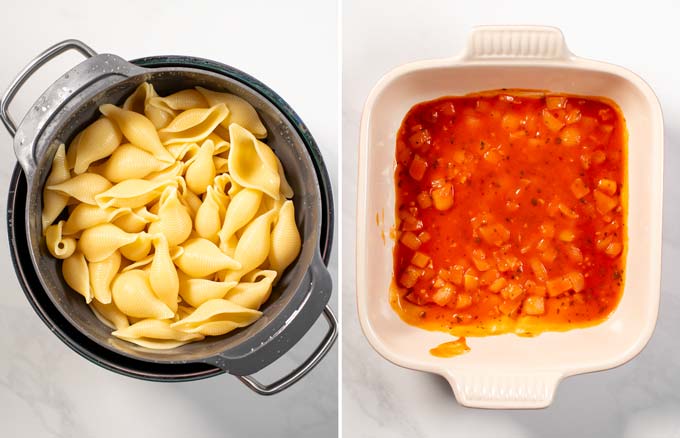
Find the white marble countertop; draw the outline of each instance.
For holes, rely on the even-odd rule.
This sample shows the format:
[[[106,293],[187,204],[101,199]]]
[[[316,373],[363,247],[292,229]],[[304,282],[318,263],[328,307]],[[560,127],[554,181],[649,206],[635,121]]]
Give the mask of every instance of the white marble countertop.
[[[343,435],[347,437],[520,437],[524,438],[561,437],[680,437],[680,316],[680,273],[676,266],[680,261],[680,228],[674,224],[680,214],[680,181],[677,170],[680,165],[680,89],[678,82],[677,42],[680,38],[678,22],[680,5],[669,1],[640,3],[580,1],[562,3],[517,1],[491,2],[451,1],[406,2],[345,0],[343,7],[343,247]],[[452,56],[461,53],[472,26],[482,24],[514,24],[556,25],[562,29],[571,50],[580,56],[616,63],[631,69],[647,80],[660,98],[665,118],[665,188],[662,293],[658,323],[651,342],[636,359],[614,370],[569,378],[559,385],[554,403],[550,408],[534,411],[493,411],[464,408],[457,404],[449,385],[440,377],[400,368],[383,359],[371,348],[361,332],[356,315],[354,263],[356,157],[360,114],[367,94],[380,77],[395,66],[414,60]]]
[[[337,345],[310,375],[278,396],[266,397],[255,395],[232,376],[224,375],[201,381],[175,384],[145,382],[111,373],[83,359],[55,337],[33,312],[18,284],[10,260],[5,218],[0,229],[0,275],[4,285],[0,302],[0,423],[3,437],[240,437],[321,437],[337,435]],[[217,60],[248,72],[276,90],[303,118],[322,149],[333,183],[337,183],[337,121],[338,117],[337,20],[336,6],[330,2],[300,1],[292,5],[287,2],[149,1],[120,0],[113,3],[81,0],[53,2],[25,0],[3,3],[0,18],[0,89],[4,90],[11,80],[30,59],[57,41],[78,37],[99,52],[114,53],[128,59],[151,55],[184,54]],[[79,55],[71,53],[49,65],[21,92],[11,110],[19,119],[38,95],[62,73],[79,61]],[[325,323],[319,321],[302,342],[264,373],[266,379],[282,375],[308,356],[326,331]],[[15,164],[9,134],[0,126],[0,140],[7,158],[0,163],[0,206],[6,206],[8,181]],[[337,268],[331,269],[337,286]],[[337,292],[331,299],[337,309]],[[333,256],[332,267],[337,265],[337,255]]]

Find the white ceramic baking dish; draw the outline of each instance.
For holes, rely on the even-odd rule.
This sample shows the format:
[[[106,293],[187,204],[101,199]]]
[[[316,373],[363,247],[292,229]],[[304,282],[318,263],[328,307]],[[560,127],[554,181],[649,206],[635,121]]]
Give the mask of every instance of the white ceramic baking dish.
[[[566,376],[608,369],[623,364],[639,353],[652,335],[657,318],[660,288],[663,163],[663,125],[660,105],[651,88],[640,78],[622,67],[576,57],[568,50],[561,32],[557,28],[526,26],[495,26],[474,28],[465,53],[459,57],[416,62],[396,68],[383,77],[372,90],[365,105],[361,126],[357,218],[357,296],[359,316],[363,330],[370,343],[382,356],[400,366],[440,374],[449,381],[458,401],[465,406],[491,408],[541,408],[551,404],[558,383]],[[628,132],[628,244],[624,294],[618,306],[605,322],[593,327],[562,332],[547,332],[531,339],[510,334],[468,339],[469,353],[452,358],[437,358],[429,353],[430,348],[453,339],[449,334],[424,330],[404,323],[391,307],[388,300],[393,271],[392,253],[394,242],[388,237],[394,224],[395,196],[393,174],[395,166],[395,136],[404,116],[414,104],[447,95],[459,95],[500,88],[535,89],[611,98],[620,106],[626,119]]]

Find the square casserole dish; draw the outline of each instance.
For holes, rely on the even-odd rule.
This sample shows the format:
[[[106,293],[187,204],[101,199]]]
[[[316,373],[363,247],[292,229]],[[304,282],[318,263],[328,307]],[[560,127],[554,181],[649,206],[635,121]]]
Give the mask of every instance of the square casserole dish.
[[[663,125],[661,109],[655,94],[642,79],[622,67],[576,57],[568,50],[561,32],[557,28],[528,26],[485,26],[473,29],[466,51],[459,57],[416,62],[396,68],[383,77],[372,90],[365,105],[361,124],[356,238],[357,300],[361,326],[371,345],[385,358],[402,367],[439,374],[448,380],[459,403],[466,406],[489,408],[541,408],[551,405],[558,382],[568,376],[613,368],[631,359],[641,351],[652,335],[657,318],[660,289],[663,163]],[[626,120],[628,133],[627,176],[629,202],[627,216],[628,238],[624,291],[618,307],[603,323],[592,327],[561,332],[546,332],[534,338],[520,337],[513,334],[468,338],[469,353],[452,358],[438,358],[429,353],[429,349],[454,338],[449,334],[421,329],[404,323],[388,302],[393,272],[393,240],[389,237],[394,227],[395,198],[394,179],[396,134],[407,111],[415,104],[448,95],[461,95],[500,88],[530,89],[609,98],[619,105]]]

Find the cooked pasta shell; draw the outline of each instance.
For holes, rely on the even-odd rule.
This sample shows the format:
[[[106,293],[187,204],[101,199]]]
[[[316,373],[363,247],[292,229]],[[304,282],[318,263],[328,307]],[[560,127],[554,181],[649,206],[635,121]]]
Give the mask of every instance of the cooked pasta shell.
[[[100,262],[108,258],[117,250],[136,241],[139,238],[137,234],[128,233],[111,224],[101,224],[84,230],[78,242],[78,248],[89,262]]]
[[[262,304],[267,301],[271,293],[272,287],[274,282],[277,277],[277,272],[272,270],[256,270],[244,277],[235,287],[231,288],[223,298],[241,306],[252,309],[259,309]]]
[[[236,123],[251,132],[258,138],[263,138],[267,136],[267,131],[253,106],[245,100],[232,94],[216,92],[200,87],[195,87],[206,99],[209,105],[215,105],[219,103],[224,103],[229,110],[229,116],[222,122],[222,126],[228,128],[232,123]]]
[[[158,97],[151,101],[156,101],[161,103],[159,104],[174,110],[187,110],[195,108],[208,108],[209,106],[206,100],[198,91],[191,89],[185,89],[187,90],[182,90],[162,98]]]
[[[95,299],[89,303],[90,308],[98,319],[104,324],[110,328],[117,330],[126,328],[130,325],[127,316],[118,309],[113,302],[106,304],[101,303]]]
[[[160,182],[170,180],[174,180],[179,177],[183,175],[186,168],[186,164],[180,161],[176,161],[176,162],[161,171],[153,172],[144,177],[145,180],[153,182]]]
[[[214,336],[221,335],[240,327],[244,327],[250,325],[260,317],[262,313],[256,310],[250,309],[244,307],[223,299],[213,299],[205,302],[190,315],[170,326],[187,333],[199,333],[205,335]]]
[[[177,112],[168,108],[164,105],[160,105],[158,101],[150,100],[145,106],[144,114],[152,123],[157,130],[164,128],[170,124],[173,119],[177,116]]]
[[[164,145],[168,145],[176,143],[197,142],[204,141],[217,125],[219,125],[227,116],[229,111],[224,104],[219,104],[208,108],[195,108],[186,110],[179,114],[169,125],[164,128],[159,130],[158,134],[160,139]]]
[[[199,236],[209,240],[214,243],[218,243],[218,234],[222,226],[221,219],[224,215],[226,208],[224,201],[212,186],[208,186],[204,201],[199,208],[196,214],[194,222],[194,226]]]
[[[75,252],[77,244],[75,238],[64,237],[62,233],[64,221],[59,221],[59,222],[48,227],[45,233],[46,245],[51,255],[58,259],[64,259],[70,257]]]
[[[123,272],[134,269],[142,269],[146,270],[150,269],[150,266],[154,259],[155,254],[150,254],[143,258],[128,265],[121,269],[121,272]],[[180,247],[174,247],[169,249],[170,258],[174,261],[177,258],[184,252],[184,248]],[[152,247],[153,245],[153,239],[158,236],[151,236]]]
[[[117,183],[130,179],[141,179],[153,172],[158,172],[168,167],[172,164],[158,159],[153,155],[129,143],[120,146],[114,151],[109,159],[101,166],[97,170],[100,174],[112,182]]]
[[[176,348],[187,343],[202,340],[205,336],[180,331],[172,328],[168,322],[155,319],[144,319],[128,327],[114,331],[112,335],[132,343],[151,349],[158,349],[160,350]]]
[[[126,259],[136,262],[145,258],[150,253],[152,246],[152,236],[144,232],[140,232],[133,242],[119,248],[121,253]]]
[[[179,281],[177,271],[171,257],[167,239],[162,233],[154,237],[153,244],[155,250],[149,270],[149,280],[153,291],[160,300],[174,312],[177,310],[177,301],[179,289]]]
[[[196,217],[195,216],[202,203],[201,199],[193,191],[189,190],[184,179],[180,179],[179,190],[181,199],[184,205],[188,207],[190,215],[192,219]]]
[[[146,103],[149,99],[158,96],[152,84],[143,81],[136,89],[125,101],[123,105],[123,110],[133,111],[140,114],[144,114],[144,111]]]
[[[229,239],[225,240],[220,239],[219,248],[223,253],[233,258],[235,253],[236,248],[239,240],[236,235],[232,235]],[[221,278],[224,278],[224,275],[221,275]]]
[[[224,153],[228,151],[230,147],[230,143],[218,135],[214,133],[209,134],[207,138],[212,140],[215,146],[214,153],[216,155]]]
[[[221,174],[227,172],[228,172],[228,159],[223,158],[218,156],[213,156],[213,161],[215,169],[217,174]]]
[[[107,157],[113,153],[116,148],[120,145],[122,138],[122,132],[114,122],[106,117],[102,117],[83,130],[76,143],[70,146],[76,148],[75,154],[74,173],[79,174],[86,172],[91,163]]]
[[[270,268],[274,270],[278,273],[279,278],[284,270],[293,262],[300,252],[301,244],[301,238],[295,220],[295,213],[294,206],[292,201],[286,201],[278,212],[278,218],[271,232],[271,245],[268,257]]]
[[[200,149],[197,143],[193,142],[187,143],[177,143],[172,145],[168,145],[167,149],[176,160],[183,160],[192,158]]]
[[[229,174],[225,173],[216,176],[213,181],[213,187],[221,194],[227,195],[227,193],[229,197],[233,197],[243,188],[233,181]]]
[[[181,246],[184,248],[184,253],[174,261],[175,263],[183,272],[192,277],[205,277],[218,271],[226,269],[241,269],[240,263],[222,253],[216,245],[208,240],[201,238],[195,238],[187,241]]]
[[[121,257],[120,252],[116,250],[107,258],[99,262],[89,262],[88,265],[91,287],[95,300],[103,304],[107,304],[111,302],[111,283],[119,270],[121,262]]]
[[[149,225],[148,233],[155,234],[161,233],[166,237],[168,245],[172,246],[176,246],[184,242],[190,235],[192,228],[192,222],[191,217],[187,209],[180,201],[178,197],[178,192],[176,187],[167,187],[161,196],[158,214],[158,220]]]
[[[118,274],[113,281],[112,286],[112,297],[115,304],[123,313],[129,316],[141,318],[151,318],[164,319],[171,318],[175,313],[169,308],[153,293],[149,280],[149,274],[141,270],[130,270],[125,272]]]
[[[172,163],[174,160],[170,154],[164,147],[161,142],[155,127],[151,121],[146,117],[135,112],[122,109],[110,104],[104,104],[99,107],[100,112],[115,122],[129,142],[153,155],[161,161]]]
[[[261,265],[266,261],[270,250],[271,232],[271,225],[275,212],[271,211],[254,219],[244,230],[238,242],[234,255],[234,259],[241,265],[240,269],[228,273],[225,278],[225,281],[238,281],[242,276]]]
[[[112,207],[123,207],[136,208],[144,206],[160,196],[167,187],[176,187],[178,183],[176,179],[172,179],[161,181],[149,181],[141,179],[129,179],[119,183],[107,190],[100,193],[94,197],[96,204],[103,208]]]
[[[95,205],[91,205],[82,203],[77,205],[70,214],[63,227],[63,233],[67,235],[75,234],[82,230],[93,227],[97,225],[114,222],[122,216],[128,215],[131,211],[129,208],[101,208]]]
[[[276,157],[277,164],[277,168],[280,178],[280,190],[282,195],[287,199],[290,199],[295,195],[285,176],[285,172],[283,168],[282,164],[277,156]]]
[[[62,264],[62,272],[65,282],[74,290],[83,296],[88,304],[92,301],[92,291],[90,286],[88,266],[84,256],[80,251],[77,251],[69,257],[65,259]]]
[[[223,298],[228,291],[238,284],[234,281],[228,282],[214,281],[206,279],[194,278],[189,277],[181,271],[178,272],[179,282],[179,293],[183,300],[194,307],[198,307],[205,302],[211,299]]]
[[[138,233],[144,230],[148,224],[158,220],[158,216],[149,212],[145,207],[141,207],[134,210],[126,209],[117,209],[120,210],[127,210],[127,213],[116,218],[112,223],[128,233]]]
[[[208,186],[212,184],[216,175],[216,171],[213,159],[214,145],[211,140],[205,140],[201,146],[200,149],[187,168],[185,178],[188,188],[193,192],[199,195],[205,193]]]
[[[233,124],[229,127],[231,139],[231,147],[229,152],[228,165],[231,178],[244,187],[253,188],[261,191],[275,199],[279,198],[280,180],[277,159],[272,150],[266,145],[255,138],[250,132],[238,125]]]
[[[65,194],[44,189],[43,193],[42,228],[43,232],[59,216],[68,203],[69,196]],[[65,145],[61,144],[58,148],[53,159],[50,173],[46,179],[45,186],[55,185],[63,182],[67,180],[71,177],[66,157]]]
[[[58,192],[62,194],[70,196],[77,199],[78,201],[92,205],[97,205],[95,197],[111,188],[112,184],[104,177],[94,173],[83,173],[74,177],[57,184],[51,184],[45,187],[49,190]]]
[[[254,189],[245,188],[239,191],[232,199],[227,208],[223,225],[219,233],[220,241],[225,242],[229,240],[239,229],[248,224],[258,211],[262,198],[262,192]]]

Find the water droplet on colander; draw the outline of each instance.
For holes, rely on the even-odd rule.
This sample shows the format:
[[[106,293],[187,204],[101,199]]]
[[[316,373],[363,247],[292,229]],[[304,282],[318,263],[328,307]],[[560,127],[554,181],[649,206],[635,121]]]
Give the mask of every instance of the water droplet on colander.
[[[43,112],[47,111],[47,107],[45,106],[43,106],[39,109]]]

